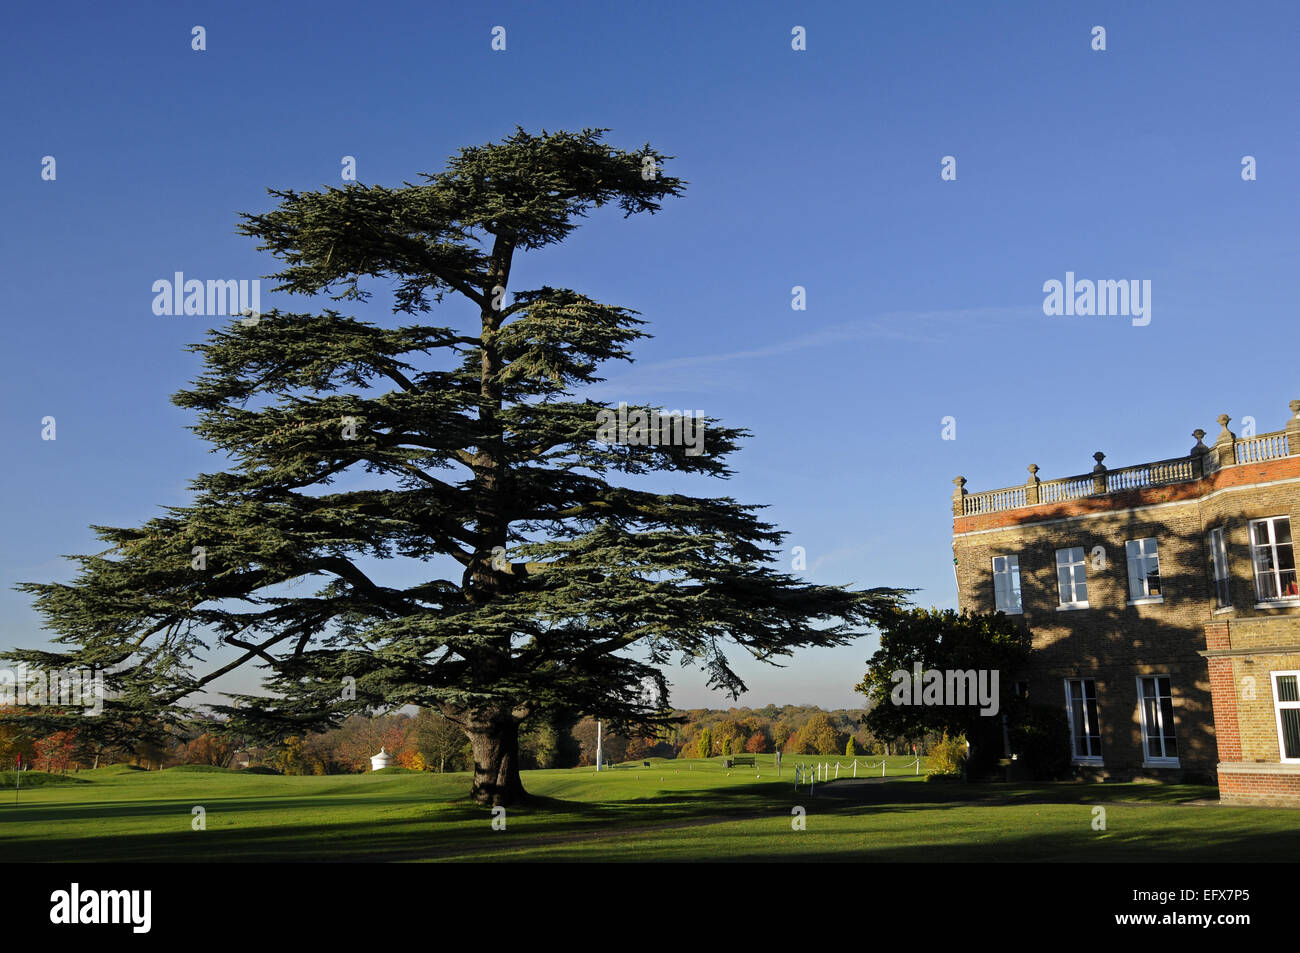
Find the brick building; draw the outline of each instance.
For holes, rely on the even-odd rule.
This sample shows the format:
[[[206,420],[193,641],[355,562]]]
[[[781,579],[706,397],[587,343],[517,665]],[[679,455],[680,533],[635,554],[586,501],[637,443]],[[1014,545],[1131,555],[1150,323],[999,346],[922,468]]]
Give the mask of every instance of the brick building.
[[[1240,439],[1228,429],[1229,416],[1220,416],[1221,432],[1212,447],[1195,431],[1196,444],[1187,456],[1110,470],[1099,452],[1092,473],[1043,482],[1032,465],[1024,485],[983,492],[967,493],[963,477],[954,480],[954,555],[961,608],[977,612],[1000,610],[1021,616],[1033,634],[1033,657],[1028,669],[1015,675],[1016,689],[1035,703],[1058,705],[1070,731],[1074,771],[1085,777],[1189,779],[1217,777],[1223,802],[1300,805],[1300,598],[1291,532],[1300,526],[1300,401],[1293,401],[1285,430]]]

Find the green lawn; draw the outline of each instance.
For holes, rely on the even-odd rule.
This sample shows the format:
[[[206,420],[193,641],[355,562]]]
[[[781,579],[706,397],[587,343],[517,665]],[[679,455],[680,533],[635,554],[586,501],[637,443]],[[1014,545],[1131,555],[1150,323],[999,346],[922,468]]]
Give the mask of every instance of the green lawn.
[[[14,805],[12,772],[0,794],[0,861],[578,860],[1113,861],[1293,861],[1300,853],[1300,811],[1189,804],[1216,796],[1213,787],[1145,784],[972,785],[927,782],[901,757],[888,759],[888,780],[867,780],[861,765],[882,759],[859,756],[859,782],[849,781],[851,758],[787,757],[779,779],[768,756],[760,756],[760,767],[724,769],[716,759],[639,762],[597,774],[591,768],[526,772],[523,781],[536,801],[507,811],[505,830],[493,830],[491,812],[467,802],[467,774],[392,773],[296,778],[188,768],[149,773],[116,766],[23,786]],[[792,764],[840,761],[841,780],[794,791]],[[1105,806],[1106,831],[1093,830],[1093,807]],[[196,805],[206,811],[206,831],[191,829]],[[806,830],[792,829],[794,807],[806,810]]]

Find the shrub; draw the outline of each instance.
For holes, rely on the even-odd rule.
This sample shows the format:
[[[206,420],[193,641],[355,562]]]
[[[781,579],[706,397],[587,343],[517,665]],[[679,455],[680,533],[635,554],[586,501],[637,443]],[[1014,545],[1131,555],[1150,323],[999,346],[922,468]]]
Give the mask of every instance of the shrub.
[[[1008,733],[1012,751],[1017,754],[1018,767],[1032,780],[1054,780],[1068,777],[1071,772],[1071,756],[1069,731],[1066,719],[1058,707],[1029,704],[1022,712],[1011,715]]]
[[[939,742],[932,746],[927,765],[929,776],[952,777],[961,775],[967,752],[965,735],[950,737],[945,730]]]
[[[845,755],[851,757],[855,757],[857,753],[854,739],[851,735],[847,741]]]

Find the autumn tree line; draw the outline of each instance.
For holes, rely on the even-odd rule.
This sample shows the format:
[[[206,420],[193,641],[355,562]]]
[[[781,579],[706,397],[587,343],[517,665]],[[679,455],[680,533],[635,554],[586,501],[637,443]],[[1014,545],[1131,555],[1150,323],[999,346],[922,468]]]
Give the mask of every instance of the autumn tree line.
[[[92,730],[71,729],[37,737],[23,730],[20,719],[0,722],[0,768],[12,768],[19,758],[34,771],[68,772],[121,763],[152,769],[186,765],[240,768],[294,775],[329,775],[370,771],[370,757],[385,749],[398,769],[441,772],[471,770],[472,752],[465,732],[432,709],[420,709],[413,714],[403,711],[351,716],[334,729],[288,736],[271,746],[242,739],[217,719],[199,717],[160,729],[151,740],[106,740]],[[654,735],[617,731],[604,724],[599,731],[599,745],[606,764],[652,758],[693,758],[735,754],[840,755],[878,755],[911,752],[913,741],[876,738],[863,723],[864,710],[822,710],[816,706],[767,706],[759,708],[675,710],[676,723]],[[596,764],[599,727],[594,718],[584,717],[571,724],[540,723],[520,735],[520,754],[524,769],[583,767]],[[926,736],[915,743],[924,755],[935,739]]]

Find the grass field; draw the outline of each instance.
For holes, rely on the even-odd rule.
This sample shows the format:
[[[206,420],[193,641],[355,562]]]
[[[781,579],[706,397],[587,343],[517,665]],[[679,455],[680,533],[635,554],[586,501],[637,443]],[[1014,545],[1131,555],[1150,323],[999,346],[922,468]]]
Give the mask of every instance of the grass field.
[[[0,794],[0,862],[81,861],[572,860],[619,861],[784,860],[896,861],[1293,861],[1300,853],[1300,811],[1217,806],[1214,787],[1148,784],[1036,785],[929,783],[902,757],[888,759],[888,780],[866,779],[860,765],[882,761],[859,756],[859,781],[848,779],[850,758],[787,758],[779,779],[765,755],[758,768],[723,769],[720,759],[640,762],[597,774],[591,768],[525,772],[523,783],[536,800],[506,813],[506,830],[493,830],[491,812],[467,801],[468,774],[390,773],[317,777],[287,777],[188,767],[149,772],[115,766],[24,785],[14,805],[12,772]],[[842,764],[840,780],[794,791],[792,764],[817,760]],[[1096,805],[1105,806],[1106,830],[1092,829]],[[792,829],[794,807],[806,810],[806,830]],[[193,830],[194,807],[204,808],[206,830]]]

